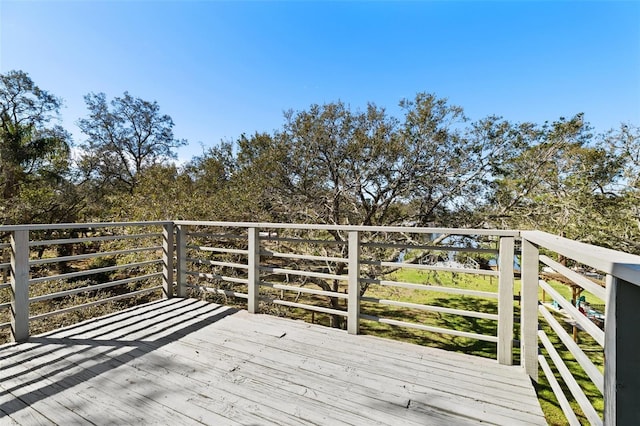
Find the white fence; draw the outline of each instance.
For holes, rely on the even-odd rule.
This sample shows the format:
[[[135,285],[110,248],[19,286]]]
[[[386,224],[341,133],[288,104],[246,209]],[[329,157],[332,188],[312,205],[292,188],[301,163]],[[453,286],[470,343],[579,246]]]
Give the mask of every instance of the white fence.
[[[528,374],[537,381],[539,366],[552,387],[569,424],[580,424],[565,394],[549,364],[549,359],[571,395],[577,403],[590,424],[640,424],[640,410],[638,406],[638,397],[640,390],[640,334],[637,328],[640,323],[640,257],[578,242],[537,231],[522,231],[522,333],[521,341],[522,363]],[[604,302],[606,309],[603,331],[576,306],[576,301],[569,302],[545,280],[541,280],[539,272],[542,264],[569,281],[578,289],[587,291],[596,299]],[[539,288],[552,298],[561,309],[564,317],[578,327],[602,348],[604,359],[604,374],[593,362],[593,353],[588,354],[578,345],[548,308],[539,301]],[[584,386],[577,381],[558,351],[558,346],[566,348],[604,399],[604,419],[602,419],[585,393]],[[606,286],[602,286],[565,265],[572,263],[598,272],[606,277]],[[538,320],[548,324],[545,328],[556,334],[561,343],[554,346]],[[550,256],[562,258],[563,262],[553,260]],[[548,357],[543,356],[540,349],[544,349]]]
[[[142,222],[138,223],[101,223],[5,226],[0,227],[0,234],[10,241],[0,243],[3,254],[9,252],[10,261],[0,264],[4,279],[0,284],[0,316],[9,317],[9,321],[0,321],[0,328],[10,328],[12,338],[18,342],[29,338],[31,322],[44,320],[55,315],[65,314],[124,299],[153,294],[169,296],[172,291],[173,271],[172,265],[173,231],[173,222]],[[95,278],[101,275],[121,275],[118,279]],[[78,303],[74,303],[78,296],[93,295]],[[111,263],[98,262],[91,264],[91,260],[112,259]],[[81,266],[68,271],[65,267],[68,263]],[[108,290],[117,290],[117,294],[110,294]]]
[[[7,226],[0,227],[0,248],[6,255],[0,266],[4,279],[0,284],[0,311],[8,320],[0,323],[0,328],[10,328],[14,341],[28,340],[31,322],[127,298],[186,296],[191,291],[205,292],[246,300],[248,312],[256,313],[265,305],[302,309],[329,316],[353,335],[358,333],[363,320],[495,343],[498,362],[506,365],[518,360],[533,380],[538,380],[539,367],[547,378],[570,424],[579,424],[569,399],[574,399],[590,424],[640,424],[636,396],[640,390],[639,333],[634,329],[640,322],[640,257],[595,247],[536,231],[395,227],[368,227],[256,223],[176,221],[170,222],[102,223]],[[550,284],[539,279],[541,266],[547,266],[573,284],[606,303],[606,319],[604,332]],[[495,309],[463,309],[367,295],[370,286],[454,295],[487,302],[471,306],[491,306]],[[447,285],[393,279],[393,270],[411,270],[420,273],[442,272],[485,276],[494,285],[494,291],[476,290]],[[465,331],[457,327],[441,327],[393,317],[394,308],[419,312],[432,312],[495,323],[494,332]],[[569,352],[605,399],[603,420],[558,352],[559,345]],[[606,360],[604,373],[573,339],[560,319],[565,316],[603,348]],[[478,254],[499,259],[495,269],[471,269],[450,258]],[[606,288],[567,267],[573,262],[606,275]],[[562,314],[554,313],[540,301],[540,290],[552,298]],[[521,288],[515,287],[514,264],[522,266]],[[514,314],[514,292],[521,295],[520,317]],[[92,294],[93,298],[74,305],[74,296]],[[367,306],[377,306],[376,314],[367,313]],[[449,262],[437,262],[439,256],[448,258]],[[69,263],[75,266],[70,270],[60,267]],[[513,339],[519,323],[520,336]],[[100,263],[98,259],[110,259],[111,263]],[[559,379],[570,394],[565,395]],[[93,279],[101,274],[110,279]],[[75,247],[68,253],[60,248]]]

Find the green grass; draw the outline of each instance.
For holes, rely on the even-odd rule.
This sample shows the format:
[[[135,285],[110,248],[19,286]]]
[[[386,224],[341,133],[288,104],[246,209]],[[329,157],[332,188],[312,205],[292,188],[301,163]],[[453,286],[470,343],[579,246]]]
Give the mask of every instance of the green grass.
[[[361,328],[364,332],[388,338],[401,340],[496,359],[496,345],[486,342],[398,327],[365,321]],[[497,313],[497,300],[454,295],[436,292],[377,286],[370,286],[367,296],[482,312]],[[497,322],[493,321],[405,309],[387,307],[380,305],[371,306],[363,303],[363,312],[383,317],[415,322],[428,325],[483,334],[496,335]],[[459,274],[410,270],[400,270],[385,278],[397,281],[426,284],[493,292],[497,292],[497,278]],[[547,334],[567,366],[601,416],[604,404],[602,396],[583,370],[550,327],[541,318],[540,326]],[[548,423],[552,425],[565,425],[566,421],[554,394],[541,370],[538,382],[535,386],[540,403]],[[579,331],[578,336],[578,343],[594,364],[603,370],[604,361],[602,348],[585,332]],[[576,402],[575,403],[551,361],[553,369],[581,423],[588,424],[587,420]],[[550,282],[551,286],[565,298],[571,300],[572,293],[569,286],[556,282]],[[582,292],[591,304],[599,304],[604,303],[588,292]],[[570,335],[572,327],[556,314],[558,320]],[[519,305],[517,301],[514,305],[515,316],[519,317]],[[514,293],[518,294],[520,290],[519,280],[514,287]],[[514,334],[517,338],[519,331],[516,324]],[[516,361],[519,356],[517,348],[515,354]],[[543,355],[547,356],[546,351],[542,350]],[[542,297],[541,289],[538,296]]]
[[[424,345],[496,359],[496,345],[490,342],[402,327],[398,327],[371,321],[363,321],[360,326],[363,333]],[[497,321],[443,313],[396,307],[367,302],[361,302],[361,313],[390,319],[442,328],[495,336],[497,332]],[[370,285],[365,296],[404,302],[497,314],[497,299],[491,299],[449,294],[445,292],[417,290],[377,285]],[[430,284],[434,286],[440,286],[493,292],[497,292],[497,280],[494,276],[477,278],[466,274],[439,273],[402,269],[391,274],[384,279],[411,283]]]

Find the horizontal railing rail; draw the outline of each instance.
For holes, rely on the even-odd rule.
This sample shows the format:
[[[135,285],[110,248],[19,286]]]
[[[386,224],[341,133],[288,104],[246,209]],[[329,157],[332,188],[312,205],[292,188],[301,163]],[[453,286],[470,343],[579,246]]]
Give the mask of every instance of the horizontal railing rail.
[[[173,221],[134,221],[130,222],[95,222],[73,223],[36,224],[12,225],[0,225],[0,233],[9,233],[17,231],[41,231],[56,230],[87,229],[119,228],[134,227],[151,227],[155,226],[162,227],[173,225]]]
[[[9,253],[9,282],[0,284],[0,328],[9,328],[13,339],[19,341],[27,339],[34,323],[56,316],[123,300],[151,296],[159,297],[173,292],[173,222],[119,222],[115,223],[98,223],[0,226],[0,234],[10,239],[10,243],[2,243],[3,256]],[[57,323],[49,320],[42,327]]]

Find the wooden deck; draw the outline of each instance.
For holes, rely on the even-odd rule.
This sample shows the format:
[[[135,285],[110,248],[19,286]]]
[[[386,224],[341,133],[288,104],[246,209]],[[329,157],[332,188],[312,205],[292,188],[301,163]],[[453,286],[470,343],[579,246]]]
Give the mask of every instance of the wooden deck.
[[[264,315],[256,315],[192,299],[170,299],[149,304],[32,338],[26,343],[0,346],[0,423],[25,425],[124,424],[132,425],[153,424],[182,425],[348,424],[359,425],[545,424],[533,387],[521,368],[498,365],[495,361],[367,336],[351,336],[342,331]]]

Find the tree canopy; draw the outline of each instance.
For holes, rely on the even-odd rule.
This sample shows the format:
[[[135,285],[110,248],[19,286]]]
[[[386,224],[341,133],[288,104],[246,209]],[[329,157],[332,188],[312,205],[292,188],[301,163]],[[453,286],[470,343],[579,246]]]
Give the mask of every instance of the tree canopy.
[[[141,171],[167,160],[176,158],[175,149],[187,143],[174,138],[172,129],[174,124],[170,116],[161,113],[158,103],[135,98],[126,91],[122,97],[115,97],[109,104],[104,93],[86,95],[85,100],[90,116],[79,120],[78,125],[88,140],[79,146],[83,149],[81,166],[95,178],[111,185],[114,189],[123,188],[132,192],[138,184]]]
[[[68,178],[70,155],[70,137],[62,127],[54,123],[59,112],[61,100],[41,89],[23,71],[12,71],[0,76],[0,192],[3,202],[0,208],[0,217],[3,223],[19,223],[39,221],[51,221],[56,216],[67,216],[69,205],[69,199],[63,195],[69,192]]]
[[[187,142],[174,137],[172,117],[162,113],[157,102],[134,97],[127,92],[109,101],[104,93],[86,94],[87,115],[77,122],[85,138],[73,149],[77,154],[72,159],[70,135],[57,123],[62,100],[38,87],[25,72],[13,71],[0,75],[0,189],[3,199],[0,215],[4,223],[71,220],[192,219],[296,222],[365,225],[435,225],[465,227],[535,228],[640,254],[640,128],[629,123],[600,133],[590,127],[583,114],[544,123],[514,123],[492,115],[473,121],[465,116],[463,108],[431,93],[422,92],[399,102],[400,116],[390,115],[385,108],[371,103],[359,110],[339,101],[285,112],[281,128],[269,133],[241,134],[236,140],[219,143],[183,165],[175,165],[176,149]]]

